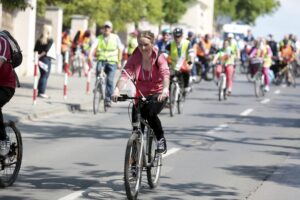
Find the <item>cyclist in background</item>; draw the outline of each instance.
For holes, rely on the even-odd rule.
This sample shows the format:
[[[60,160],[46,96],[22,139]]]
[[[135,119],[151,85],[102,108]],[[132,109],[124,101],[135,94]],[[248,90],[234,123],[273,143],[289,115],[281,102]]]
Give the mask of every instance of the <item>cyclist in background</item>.
[[[264,77],[265,82],[264,91],[267,92],[269,91],[270,82],[269,69],[272,63],[272,51],[271,49],[264,38],[260,39],[258,42],[257,48],[256,46],[251,53],[249,57],[252,58],[261,58],[263,62],[263,66],[262,73],[263,73],[265,78]]]
[[[129,59],[124,68],[125,72],[123,71],[114,91],[112,98],[116,103],[117,97],[120,96],[120,91],[124,86],[129,78],[126,73],[128,73],[135,80],[136,88],[136,97],[144,96],[153,100],[146,104],[141,109],[141,114],[143,118],[147,120],[150,126],[153,130],[156,136],[158,142],[157,147],[157,153],[165,153],[167,150],[166,140],[164,136],[164,132],[158,115],[164,107],[169,93],[169,82],[170,73],[167,61],[164,55],[159,54],[157,48],[154,47],[154,34],[149,31],[141,31],[138,36],[138,47]],[[132,114],[132,119],[133,125],[137,120],[136,107],[133,105]]]
[[[167,47],[170,42],[170,35],[171,33],[169,29],[167,28],[168,29],[164,29],[162,32],[162,37],[161,39],[157,41],[156,45],[157,49],[158,47],[159,53],[166,53],[166,45]]]
[[[66,54],[67,52],[70,53],[70,48],[72,43],[70,35],[70,30],[65,30],[62,34],[62,36],[61,51],[63,63],[62,65],[62,69],[67,73],[68,73],[69,77],[72,74],[70,70],[69,69],[69,68],[64,69],[64,66]]]
[[[130,57],[135,49],[138,45],[137,40],[138,31],[136,30],[135,30],[129,34],[127,41],[127,45],[124,49],[122,55],[122,65],[123,67],[126,62],[127,62],[128,58],[129,57]]]
[[[198,43],[198,40],[194,33],[191,31],[189,31],[188,34],[187,40],[190,41],[190,45],[193,47],[194,45]],[[197,79],[197,68],[195,64],[193,62],[191,73],[191,80],[194,81]]]
[[[114,80],[116,69],[121,67],[121,62],[123,46],[120,39],[118,35],[113,33],[112,32],[113,25],[110,21],[106,21],[104,25],[104,30],[103,35],[99,35],[92,45],[89,57],[90,62],[92,62],[94,53],[96,51],[97,66],[96,69],[96,76],[98,76],[101,71],[101,68],[104,67],[104,71],[107,75],[106,79],[105,100],[105,104],[107,107],[111,107],[111,96],[113,92]]]
[[[285,38],[282,42],[282,46],[281,46],[279,54],[279,58],[281,62],[281,64],[280,69],[284,68],[286,66],[290,63],[294,61],[295,57],[295,52],[294,52],[292,47],[288,40],[286,39]]]
[[[204,68],[202,76],[205,80],[208,80],[207,74],[209,71],[209,55],[211,47],[210,37],[209,34],[205,34],[204,38],[201,38],[199,42],[193,46],[196,54],[196,61],[198,61],[199,60],[202,64],[202,68]]]
[[[168,59],[170,67],[171,70],[175,72],[176,73],[174,74],[179,76],[179,80],[183,79],[183,86],[184,90],[183,95],[185,96],[188,91],[189,93],[190,89],[189,84],[190,72],[192,67],[192,63],[194,52],[192,46],[191,46],[189,41],[183,38],[183,29],[181,28],[175,28],[173,31],[173,36],[174,40],[166,47],[166,49],[168,53]]]
[[[229,42],[228,40],[224,40],[223,44],[223,48],[218,51],[213,60],[213,64],[216,65],[216,77],[219,79],[223,69],[225,66],[226,82],[227,95],[230,96],[232,92],[233,85],[233,81],[234,63],[234,57],[233,53],[232,48],[229,44]]]

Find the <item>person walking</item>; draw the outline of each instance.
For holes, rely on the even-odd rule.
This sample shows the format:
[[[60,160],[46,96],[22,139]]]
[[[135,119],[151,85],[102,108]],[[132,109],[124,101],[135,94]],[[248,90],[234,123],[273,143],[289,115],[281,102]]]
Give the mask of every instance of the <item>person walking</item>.
[[[97,66],[96,69],[96,76],[98,76],[101,71],[102,66],[107,76],[106,79],[105,104],[107,107],[111,107],[111,96],[113,92],[114,80],[116,69],[121,67],[121,63],[123,46],[119,37],[117,34],[112,33],[113,25],[109,20],[104,23],[104,30],[103,35],[98,36],[92,45],[89,57],[90,63],[93,59],[94,53],[96,51]]]
[[[51,70],[51,59],[52,58],[47,55],[52,45],[54,45],[53,38],[52,40],[51,34],[52,30],[51,26],[47,25],[45,25],[44,24],[42,33],[38,40],[37,40],[35,45],[34,50],[38,52],[39,64],[40,77],[38,83],[38,97],[47,99],[50,98],[45,92],[46,92],[47,84],[48,80]]]

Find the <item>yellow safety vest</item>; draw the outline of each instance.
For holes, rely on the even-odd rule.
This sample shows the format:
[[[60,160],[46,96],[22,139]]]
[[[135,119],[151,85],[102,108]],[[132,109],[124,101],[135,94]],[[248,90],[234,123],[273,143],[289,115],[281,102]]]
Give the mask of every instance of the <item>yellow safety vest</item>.
[[[129,36],[128,45],[128,53],[130,56],[138,45],[137,39],[138,38],[134,37]]]
[[[119,59],[118,56],[118,52],[117,35],[111,33],[109,36],[108,40],[106,43],[103,35],[100,35],[98,38],[97,56],[97,60],[102,60],[107,61],[111,63],[118,63]]]
[[[171,42],[170,56],[171,60],[171,68],[174,70],[176,66],[177,61],[181,58],[185,58],[186,60],[187,61],[189,57],[188,52],[189,45],[189,41],[185,39],[184,38],[181,42],[181,54],[179,58],[178,51],[178,50],[176,42],[174,41]]]

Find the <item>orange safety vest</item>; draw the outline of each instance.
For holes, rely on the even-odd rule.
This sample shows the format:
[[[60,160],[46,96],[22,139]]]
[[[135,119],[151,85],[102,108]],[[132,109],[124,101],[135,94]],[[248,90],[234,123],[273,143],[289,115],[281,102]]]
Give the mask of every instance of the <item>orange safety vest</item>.
[[[62,38],[61,50],[62,52],[66,52],[71,44],[71,40],[69,35],[64,34]]]
[[[293,58],[293,54],[294,54],[292,49],[290,45],[286,45],[288,46],[284,48],[283,46],[281,50],[281,55],[283,58],[292,59]]]
[[[205,52],[200,48],[200,43],[198,44],[196,44],[196,52],[197,56],[205,56]],[[201,39],[201,43],[202,43],[204,49],[209,50],[210,50],[211,46],[211,42],[209,41],[207,42],[203,39]]]

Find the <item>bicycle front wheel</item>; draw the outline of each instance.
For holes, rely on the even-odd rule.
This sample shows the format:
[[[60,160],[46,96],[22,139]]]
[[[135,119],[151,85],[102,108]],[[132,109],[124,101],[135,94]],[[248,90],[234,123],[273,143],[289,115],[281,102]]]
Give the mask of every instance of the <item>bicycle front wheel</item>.
[[[156,139],[153,133],[153,131],[151,135],[150,133],[148,139],[147,158],[147,178],[150,188],[156,188],[159,183],[160,176],[161,172],[162,162],[162,158],[161,154],[156,153]]]
[[[224,79],[222,74],[221,74],[219,83],[218,84],[218,93],[219,101],[221,101],[224,95],[224,86],[223,88],[224,83]]]
[[[100,108],[105,108],[103,95],[103,92],[100,80],[97,80],[95,86],[94,90],[93,103],[93,110],[94,114],[97,114],[100,110]],[[106,111],[105,109],[103,110]]]
[[[263,94],[263,89],[261,75],[262,74],[258,73],[255,75],[254,85],[255,93],[256,97],[261,97],[265,94]]]
[[[134,132],[129,139],[127,145],[125,154],[124,173],[124,179],[125,189],[127,197],[129,200],[133,200],[137,199],[138,194],[139,190],[140,190],[142,177],[143,161],[139,159],[139,155],[142,153],[143,149],[140,144],[138,140],[138,135]]]
[[[173,83],[171,83],[170,90],[169,102],[170,116],[173,117],[176,111],[176,101],[175,103],[176,99],[175,101],[176,97],[176,85]]]
[[[22,143],[22,139],[20,131],[15,126],[14,122],[10,121],[7,123],[5,123],[5,127],[7,134],[10,139],[11,143],[10,148],[8,155],[4,156],[5,157],[0,157],[0,186],[3,187],[11,186],[14,183],[18,176],[22,161],[23,148]]]

